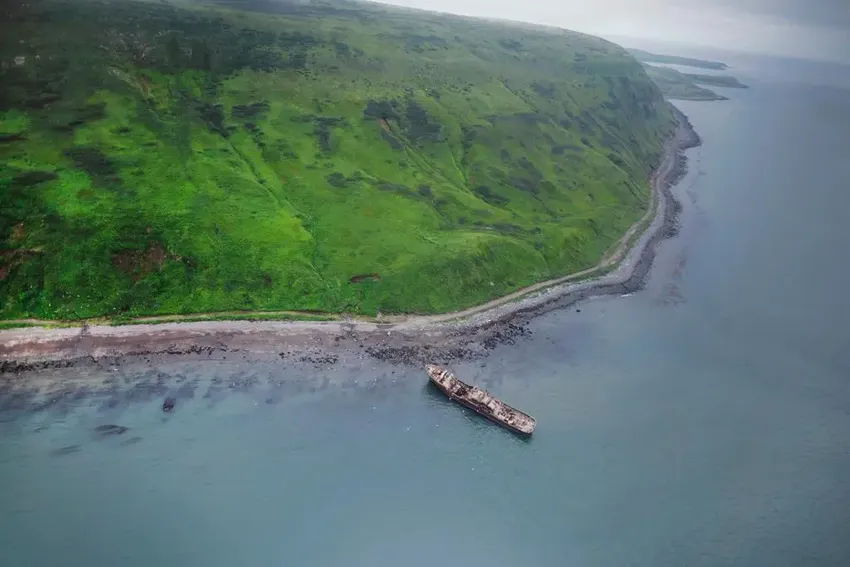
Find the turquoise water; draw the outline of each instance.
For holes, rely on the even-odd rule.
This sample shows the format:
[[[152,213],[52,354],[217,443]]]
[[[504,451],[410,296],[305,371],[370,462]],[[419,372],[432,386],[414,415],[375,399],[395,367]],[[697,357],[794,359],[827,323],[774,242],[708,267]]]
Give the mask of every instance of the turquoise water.
[[[663,244],[646,290],[624,298],[597,299],[535,320],[530,337],[496,349],[488,359],[457,365],[454,370],[538,418],[538,430],[526,442],[448,402],[427,387],[421,370],[391,367],[368,360],[321,369],[231,361],[108,368],[96,372],[115,380],[110,395],[67,400],[44,411],[8,417],[0,425],[0,543],[4,565],[169,566],[173,565],[418,566],[434,565],[497,566],[850,565],[850,347],[847,249],[850,214],[850,91],[831,72],[752,60],[737,75],[754,88],[723,92],[733,99],[723,103],[679,103],[706,143],[689,153],[692,168],[677,190],[684,204],[680,236]],[[111,422],[131,428],[121,436],[97,436],[93,428]],[[175,412],[164,415],[159,408],[164,390],[180,394]]]

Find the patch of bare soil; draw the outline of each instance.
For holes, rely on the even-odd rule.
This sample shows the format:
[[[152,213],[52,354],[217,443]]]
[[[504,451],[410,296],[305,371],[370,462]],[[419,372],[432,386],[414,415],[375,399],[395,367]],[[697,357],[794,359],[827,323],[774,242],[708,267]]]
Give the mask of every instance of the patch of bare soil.
[[[369,274],[360,274],[352,276],[349,280],[349,283],[355,284],[364,281],[368,280],[375,281],[380,281],[380,277],[378,273],[373,273]]]
[[[161,270],[166,260],[167,256],[165,249],[158,243],[149,243],[148,247],[143,251],[137,250],[123,250],[112,255],[112,263],[114,267],[123,273],[131,276],[134,281],[137,281],[143,277],[155,271]]]
[[[23,240],[26,234],[24,224],[25,223],[21,222],[12,227],[12,231],[11,236],[13,241],[19,242]]]

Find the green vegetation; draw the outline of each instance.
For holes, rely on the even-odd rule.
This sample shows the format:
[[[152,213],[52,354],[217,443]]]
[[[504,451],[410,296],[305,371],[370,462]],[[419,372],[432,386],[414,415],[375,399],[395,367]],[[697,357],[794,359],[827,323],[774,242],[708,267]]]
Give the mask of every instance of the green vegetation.
[[[703,101],[726,100],[728,98],[711,90],[700,86],[687,74],[671,68],[646,64],[645,68],[648,76],[658,85],[665,97],[670,99]]]
[[[348,2],[227,1],[216,4],[78,0],[30,0],[7,10],[0,33],[0,317],[75,320],[103,316],[126,320],[136,316],[251,310],[307,310],[364,314],[449,311],[476,304],[532,283],[590,267],[646,209],[649,199],[647,177],[672,126],[672,112],[639,63],[610,42],[567,31],[505,24]]]
[[[671,99],[704,101],[721,100],[728,100],[726,97],[699,85],[710,85],[731,88],[748,88],[735,77],[723,75],[716,75],[683,73],[677,70],[667,67],[645,64],[647,75],[656,83],[667,98]]]
[[[725,63],[714,61],[710,61],[686,57],[657,54],[637,49],[628,49],[628,52],[641,62],[654,63],[672,64],[705,69],[720,70],[725,70],[729,67]]]
[[[147,324],[200,322],[215,321],[333,321],[339,318],[328,315],[319,315],[280,313],[247,312],[243,313],[175,316],[171,317],[166,316],[137,319],[127,318],[129,319],[115,318],[110,321],[112,325],[130,325]]]
[[[705,101],[720,100],[727,100],[727,97],[721,95],[699,85],[706,85],[730,88],[748,88],[737,79],[728,75],[684,73],[672,68],[658,65],[668,64],[716,70],[724,70],[729,67],[724,63],[684,57],[657,54],[637,49],[627,50],[638,60],[644,63],[647,74],[656,83],[667,98],[671,99]]]

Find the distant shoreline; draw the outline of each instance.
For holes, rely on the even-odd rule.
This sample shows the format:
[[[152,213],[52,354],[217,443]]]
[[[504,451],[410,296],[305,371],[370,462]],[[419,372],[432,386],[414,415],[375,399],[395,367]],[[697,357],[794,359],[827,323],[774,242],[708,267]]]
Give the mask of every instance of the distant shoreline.
[[[288,359],[333,362],[346,353],[370,356],[398,363],[448,362],[452,360],[480,356],[497,344],[510,341],[526,332],[525,323],[532,318],[594,296],[629,293],[641,288],[653,261],[657,244],[675,232],[679,204],[670,191],[686,172],[684,150],[698,146],[701,141],[686,116],[674,107],[678,123],[674,135],[667,141],[661,162],[652,177],[652,208],[621,239],[614,249],[595,268],[535,285],[467,310],[441,315],[388,318],[384,321],[214,321],[61,328],[26,327],[0,331],[0,373],[7,374],[88,364],[114,364],[135,360],[147,362],[174,357],[209,359],[226,358],[227,353],[237,353],[253,359]],[[594,278],[576,281],[577,277],[610,268],[610,272]],[[645,231],[636,234],[648,220]]]
[[[724,71],[728,69],[728,65],[723,62],[706,60],[692,57],[688,57],[660,54],[636,48],[625,48],[631,55],[640,61],[652,63],[670,64],[719,71]]]

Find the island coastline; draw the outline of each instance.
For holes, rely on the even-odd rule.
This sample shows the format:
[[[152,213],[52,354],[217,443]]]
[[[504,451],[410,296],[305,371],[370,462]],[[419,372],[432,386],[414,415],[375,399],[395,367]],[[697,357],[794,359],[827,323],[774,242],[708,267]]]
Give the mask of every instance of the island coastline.
[[[687,171],[686,150],[700,145],[701,141],[687,117],[674,107],[678,123],[674,133],[666,143],[664,154],[651,179],[653,197],[648,215],[636,223],[621,239],[617,248],[595,268],[532,286],[479,306],[459,312],[439,315],[388,318],[384,321],[210,321],[187,323],[176,322],[117,326],[86,326],[71,328],[26,327],[0,331],[0,374],[8,376],[44,369],[106,364],[113,365],[136,360],[148,362],[179,358],[215,359],[234,352],[258,360],[288,360],[334,362],[347,353],[365,354],[379,360],[402,364],[443,363],[482,356],[498,344],[510,342],[527,333],[527,321],[551,311],[565,308],[590,297],[632,293],[642,287],[653,262],[657,244],[676,233],[678,213],[681,207],[671,190]],[[613,269],[603,275],[581,280],[574,279],[588,272],[597,272],[607,259]],[[655,212],[643,231],[636,236],[650,212]]]

